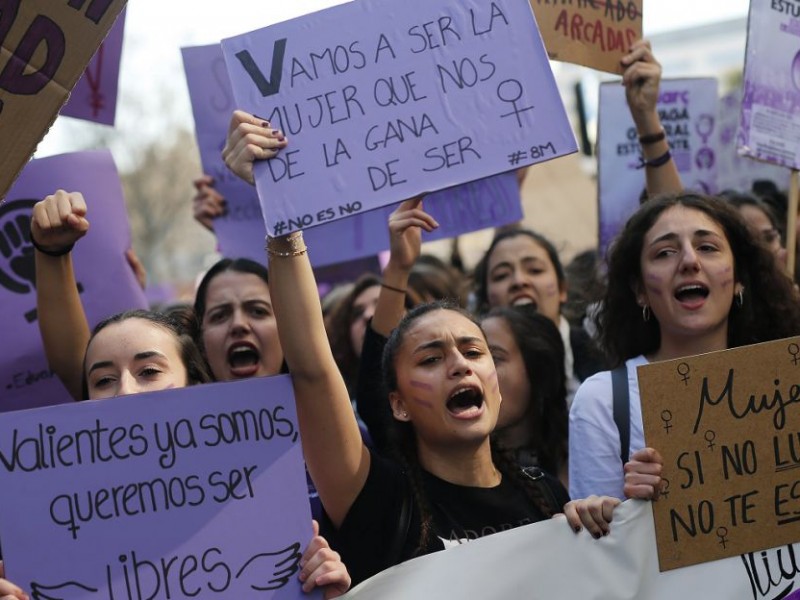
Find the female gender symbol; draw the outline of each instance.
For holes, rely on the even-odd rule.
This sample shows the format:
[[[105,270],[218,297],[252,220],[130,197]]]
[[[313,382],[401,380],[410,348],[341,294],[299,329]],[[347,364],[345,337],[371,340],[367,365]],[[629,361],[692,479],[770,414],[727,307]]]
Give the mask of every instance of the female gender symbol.
[[[716,534],[720,541],[719,542],[722,546],[724,550],[729,540],[727,539],[728,531],[726,527],[722,526],[716,529]]]
[[[661,418],[664,423],[664,428],[667,434],[669,434],[669,430],[672,428],[671,421],[673,417],[671,411],[667,410],[663,410],[661,414]]]
[[[533,110],[533,106],[522,108],[518,108],[517,103],[523,95],[523,89],[521,83],[515,79],[508,79],[501,82],[497,88],[497,97],[504,102],[512,103],[514,108],[512,112],[501,115],[501,118],[512,116],[516,116],[519,127],[522,128],[523,126],[520,114],[526,111]],[[512,94],[507,97],[503,97],[508,93]]]
[[[682,380],[687,387],[688,385],[688,381],[690,378],[689,374],[691,370],[687,362],[683,362],[678,365],[676,369],[679,375],[682,376]]]
[[[796,343],[790,343],[787,349],[792,356],[792,362],[796,367],[800,361],[800,346]]]
[[[707,430],[704,435],[705,439],[708,443],[707,447],[712,450],[715,446],[715,445],[714,441],[716,436],[715,432],[711,430]]]

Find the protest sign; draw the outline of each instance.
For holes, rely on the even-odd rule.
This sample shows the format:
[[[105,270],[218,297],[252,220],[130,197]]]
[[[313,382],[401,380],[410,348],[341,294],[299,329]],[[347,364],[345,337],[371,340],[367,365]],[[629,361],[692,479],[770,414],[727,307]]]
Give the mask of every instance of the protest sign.
[[[800,3],[796,0],[754,0],[750,3],[741,118],[739,134],[739,145],[744,155],[794,169],[800,169],[800,20]]]
[[[6,575],[37,598],[133,600],[201,597],[206,598],[304,598],[297,576],[302,553],[311,536],[311,519],[290,377],[279,376],[183,388],[11,413],[0,418],[0,483],[11,492],[0,497],[0,512],[14,517],[0,520]]]
[[[576,144],[527,0],[502,0],[489,3],[472,0],[410,0],[400,5],[390,0],[364,0],[334,7],[221,42],[238,107],[269,120],[273,127],[288,136],[289,144],[277,157],[256,166],[256,183],[269,235],[281,235],[397,202],[403,199],[575,152]]]
[[[15,178],[33,153],[37,145],[50,126],[95,52],[125,4],[125,0],[70,0],[66,2],[54,2],[50,0],[12,0],[4,3],[0,25],[0,134],[0,198],[4,198]]]
[[[235,108],[220,46],[214,45],[182,49],[185,70],[192,103],[198,142],[204,171],[214,177],[216,188],[226,199],[227,213],[213,222],[222,253],[231,257],[245,256],[258,261],[264,261],[264,239],[266,232],[255,189],[231,173],[224,164],[221,154],[231,114]],[[505,225],[522,219],[521,199],[515,173],[507,173],[457,186],[428,195],[424,203],[425,208],[441,225],[435,232],[423,233],[424,242],[443,239],[485,228]],[[305,235],[312,265],[316,267],[331,265],[377,254],[389,248],[387,220],[396,205],[392,205],[328,223],[307,231]]]
[[[626,221],[638,209],[640,197],[645,188],[645,173],[640,167],[641,151],[635,126],[625,99],[625,90],[617,81],[600,85],[598,137],[598,165],[600,247],[604,250]],[[669,144],[673,160],[687,189],[708,193],[717,192],[717,151],[715,147],[718,104],[716,79],[708,78],[693,79],[665,79],[661,81],[661,88],[657,107]]]
[[[104,150],[56,156],[30,161],[0,207],[0,305],[4,306],[0,319],[0,329],[6,342],[0,349],[0,412],[69,401],[70,396],[48,367],[39,331],[36,306],[34,250],[30,242],[30,221],[33,204],[60,188],[82,192],[87,203],[91,226],[86,236],[77,243],[72,253],[76,277],[89,324],[93,326],[103,318],[124,310],[147,307],[147,302],[126,260],[125,251],[130,247],[131,237],[120,181],[110,153]]]
[[[800,586],[800,544],[665,572],[659,573],[651,506],[649,502],[630,500],[615,509],[609,535],[596,541],[585,531],[576,535],[562,519],[554,519],[487,536],[443,551],[408,561],[377,575],[350,591],[342,600],[403,600],[410,598],[425,600],[476,598],[483,600],[506,600],[510,598],[604,600],[626,598],[641,600],[707,599],[756,600],[797,599]]]
[[[120,65],[125,21],[125,9],[120,14],[106,37],[85,69],[83,75],[72,91],[69,99],[59,113],[62,115],[109,125],[114,125],[116,111]]]
[[[738,88],[721,98],[719,114],[718,141],[718,186],[720,190],[731,189],[741,191],[750,191],[755,180],[769,180],[775,182],[778,188],[784,190],[788,189],[790,171],[776,165],[741,156],[737,152],[737,132],[740,122],[742,90]]]
[[[800,482],[797,475],[800,459],[800,337],[646,365],[638,368],[646,445],[657,449],[664,457],[664,492],[654,508],[660,567],[664,570],[800,541]]]
[[[551,59],[574,63],[604,71],[621,74],[622,70],[620,60],[629,50],[633,43],[642,38],[642,28],[643,0],[530,0],[548,54]]]

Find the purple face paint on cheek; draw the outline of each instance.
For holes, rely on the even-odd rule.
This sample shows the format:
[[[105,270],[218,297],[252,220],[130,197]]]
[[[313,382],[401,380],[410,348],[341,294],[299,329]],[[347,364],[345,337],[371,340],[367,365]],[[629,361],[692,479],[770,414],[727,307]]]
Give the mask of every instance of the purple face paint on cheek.
[[[415,388],[420,389],[427,391],[433,391],[433,386],[430,384],[425,383],[420,381],[412,380],[411,379],[410,384],[410,385]]]
[[[427,400],[414,396],[412,398],[416,403],[429,409],[433,409],[433,403]]]

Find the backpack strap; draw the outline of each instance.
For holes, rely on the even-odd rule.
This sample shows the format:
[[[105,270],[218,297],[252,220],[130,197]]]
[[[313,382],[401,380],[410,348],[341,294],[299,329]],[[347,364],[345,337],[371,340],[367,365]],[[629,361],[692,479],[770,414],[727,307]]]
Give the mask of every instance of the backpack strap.
[[[629,460],[630,450],[630,404],[627,368],[624,362],[622,365],[616,368],[611,371],[612,383],[613,405],[613,415],[614,421],[618,428],[620,441],[620,457],[623,465]]]
[[[549,484],[544,471],[540,468],[536,466],[529,466],[521,469],[524,476],[535,484],[539,492],[549,506],[552,514],[563,513],[563,507],[557,498],[552,488]]]

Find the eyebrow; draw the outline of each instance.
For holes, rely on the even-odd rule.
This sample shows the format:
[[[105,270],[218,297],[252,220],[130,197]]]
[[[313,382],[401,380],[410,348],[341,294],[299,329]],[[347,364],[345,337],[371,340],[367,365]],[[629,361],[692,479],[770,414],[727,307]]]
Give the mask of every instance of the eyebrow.
[[[522,264],[534,262],[539,262],[543,263],[545,262],[543,258],[536,256],[533,255],[529,256],[525,256],[519,260]],[[512,265],[511,260],[507,260],[499,263],[492,267],[491,272],[493,272],[499,268],[506,267],[511,267]]]
[[[412,354],[431,349],[437,349],[442,348],[447,344],[442,340],[433,340],[433,341],[422,344],[413,350]],[[472,343],[480,343],[485,341],[482,338],[474,336],[464,336],[456,339],[456,344],[460,346],[460,345]]]
[[[671,232],[661,236],[657,238],[651,242],[651,246],[664,241],[673,241],[678,239],[678,234]],[[693,232],[692,237],[720,237],[718,233],[707,230],[700,229]]]
[[[134,355],[134,360],[138,361],[156,357],[167,360],[167,357],[163,353],[153,350],[149,351],[141,352]],[[89,374],[96,370],[114,366],[113,361],[100,361],[95,363],[89,368],[88,373]]]

